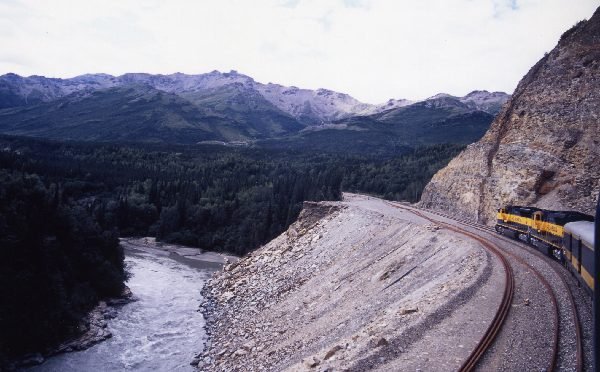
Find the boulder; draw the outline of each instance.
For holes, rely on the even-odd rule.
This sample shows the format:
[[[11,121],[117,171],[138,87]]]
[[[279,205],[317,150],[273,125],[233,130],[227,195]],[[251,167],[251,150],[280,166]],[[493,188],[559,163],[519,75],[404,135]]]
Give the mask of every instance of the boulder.
[[[327,360],[334,356],[338,351],[343,349],[343,347],[339,345],[336,345],[328,351],[324,357],[324,360]]]

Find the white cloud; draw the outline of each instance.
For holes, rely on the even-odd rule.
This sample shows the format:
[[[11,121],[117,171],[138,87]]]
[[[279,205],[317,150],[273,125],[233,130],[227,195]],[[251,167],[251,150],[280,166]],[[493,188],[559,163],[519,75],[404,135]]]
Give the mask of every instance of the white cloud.
[[[80,1],[73,0],[37,1],[0,0],[0,73],[10,72],[65,77],[91,72],[104,72],[115,74],[138,71],[157,73],[187,72],[192,73],[234,69],[247,74],[262,82],[273,82],[310,88],[324,87],[348,93],[363,101],[380,102],[390,98],[422,98],[441,92],[461,95],[475,89],[512,91],[520,79],[543,54],[553,48],[561,33],[579,20],[590,17],[598,4],[593,0],[434,0],[409,1],[389,0],[240,0],[164,1],[122,0]]]

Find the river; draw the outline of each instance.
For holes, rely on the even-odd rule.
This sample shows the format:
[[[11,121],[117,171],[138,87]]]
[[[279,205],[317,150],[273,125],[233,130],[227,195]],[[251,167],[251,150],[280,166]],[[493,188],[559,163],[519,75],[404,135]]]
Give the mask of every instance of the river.
[[[125,370],[148,371],[194,371],[190,363],[197,353],[201,352],[207,337],[204,328],[204,318],[197,310],[202,301],[201,292],[204,282],[222,265],[211,260],[191,259],[171,252],[145,247],[141,250],[134,245],[125,243],[126,251],[126,266],[131,276],[127,283],[137,301],[119,307],[117,317],[109,321],[108,328],[114,336],[84,351],[66,353],[50,358],[44,363],[28,370],[35,371],[114,371]]]

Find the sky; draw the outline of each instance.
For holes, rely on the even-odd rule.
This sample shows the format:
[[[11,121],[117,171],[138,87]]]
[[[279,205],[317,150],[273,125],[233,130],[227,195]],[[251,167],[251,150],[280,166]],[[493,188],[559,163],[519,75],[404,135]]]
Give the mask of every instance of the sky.
[[[36,75],[65,78],[87,73],[107,73],[115,75],[131,72],[199,74],[217,70],[224,72],[235,70],[263,83],[270,82],[312,89],[325,88],[346,93],[364,102],[380,103],[392,98],[422,99],[441,92],[461,96],[475,89],[512,92],[519,81],[532,65],[555,46],[561,34],[580,20],[589,18],[600,4],[598,0],[250,0],[99,0],[0,0],[0,74],[11,72],[25,76]]]

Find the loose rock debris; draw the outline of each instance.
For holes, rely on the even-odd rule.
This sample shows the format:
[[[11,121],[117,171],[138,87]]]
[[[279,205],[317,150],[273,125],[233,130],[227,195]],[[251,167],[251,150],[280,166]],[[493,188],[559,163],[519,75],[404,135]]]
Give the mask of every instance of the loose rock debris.
[[[477,244],[441,230],[436,226],[424,225],[388,214],[391,208],[375,199],[369,208],[351,203],[306,203],[298,220],[283,234],[238,262],[228,264],[208,282],[203,291],[206,301],[201,308],[206,318],[209,337],[204,352],[197,357],[199,369],[214,371],[277,371],[340,370],[357,368],[366,357],[375,360],[373,367],[385,370],[386,364],[399,361],[390,350],[398,339],[403,339],[402,358],[422,358],[422,350],[411,350],[411,339],[402,336],[405,331],[426,323],[429,317],[459,295],[464,288],[477,282],[486,264],[485,254]],[[403,279],[386,291],[382,290],[403,275]],[[424,369],[436,361],[422,359]]]

